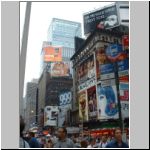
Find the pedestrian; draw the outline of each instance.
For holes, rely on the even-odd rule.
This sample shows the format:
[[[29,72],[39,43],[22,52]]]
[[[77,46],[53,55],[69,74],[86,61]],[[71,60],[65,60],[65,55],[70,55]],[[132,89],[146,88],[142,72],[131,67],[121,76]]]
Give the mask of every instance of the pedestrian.
[[[96,148],[97,147],[96,143],[96,139],[95,138],[91,138],[89,141],[90,143],[87,148]]]
[[[29,139],[29,144],[31,148],[41,148],[40,145],[40,144],[36,138],[35,139],[35,134],[33,132],[29,132],[29,136],[30,140]]]
[[[113,140],[106,145],[106,148],[129,148],[128,144],[122,141],[122,132],[120,128],[116,128],[114,132],[114,140]]]
[[[107,144],[108,144],[106,135],[104,134],[103,133],[101,141],[98,146],[100,148],[105,148]]]
[[[20,117],[20,135],[19,144],[19,148],[30,148],[30,147],[26,140],[24,140],[23,135],[23,131],[25,127],[25,124],[23,119],[21,115]]]
[[[46,144],[46,139],[43,137],[42,136],[40,143],[41,146],[39,147],[44,148]]]
[[[54,142],[54,148],[74,148],[74,144],[72,140],[69,138],[67,138],[67,131],[65,127],[60,127],[58,130],[58,139],[57,139],[55,144]]]
[[[80,142],[81,148],[87,148],[88,146],[88,142],[85,140],[83,140]]]

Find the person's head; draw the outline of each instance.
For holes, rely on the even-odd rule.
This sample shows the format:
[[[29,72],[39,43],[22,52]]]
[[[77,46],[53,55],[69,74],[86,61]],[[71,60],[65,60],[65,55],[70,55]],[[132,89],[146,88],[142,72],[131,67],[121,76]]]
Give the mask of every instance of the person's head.
[[[31,138],[35,137],[35,136],[34,132],[29,132],[29,138]]]
[[[87,148],[88,144],[86,140],[83,140],[80,142],[81,148]]]
[[[122,132],[120,128],[116,128],[114,132],[115,139],[118,141],[121,141],[122,139]]]
[[[25,127],[25,124],[23,119],[21,115],[20,117],[20,137],[24,136],[23,135],[23,133],[22,133]]]
[[[60,127],[58,130],[58,137],[59,139],[63,139],[66,138],[67,134],[67,131],[65,127]]]
[[[107,138],[105,134],[102,135],[102,140],[101,138],[102,142],[106,142],[107,140]]]

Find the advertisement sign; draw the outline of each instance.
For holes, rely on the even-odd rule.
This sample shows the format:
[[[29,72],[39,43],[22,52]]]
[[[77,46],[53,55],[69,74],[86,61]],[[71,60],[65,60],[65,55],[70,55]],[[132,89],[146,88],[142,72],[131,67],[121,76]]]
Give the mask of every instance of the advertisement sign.
[[[66,76],[71,76],[70,69],[70,62],[54,62],[56,63],[51,63],[51,76],[55,77]]]
[[[118,73],[119,77],[124,76],[130,75],[129,74],[129,60],[128,59],[124,59],[126,60],[120,61],[118,63]]]
[[[125,118],[129,118],[129,101],[121,101],[121,109],[122,117]]]
[[[88,116],[89,120],[92,119],[97,119],[97,104],[96,91],[96,87],[95,86],[87,90],[88,100]]]
[[[78,95],[79,105],[79,119],[82,120],[82,118],[85,122],[86,121],[88,117],[87,113],[88,114],[87,110],[88,112],[87,105],[87,98],[86,91],[82,91],[84,92],[80,92]]]
[[[47,62],[58,62],[62,61],[62,47],[58,47],[48,46],[49,47],[45,47],[43,48],[44,54],[44,61]]]
[[[96,81],[96,79],[94,78],[92,78],[88,80],[78,86],[78,91],[84,90],[90,87],[95,85]]]
[[[127,54],[123,51],[122,46],[123,45],[115,44],[110,44],[106,49],[106,54],[108,58],[111,62],[119,61],[125,59],[127,56]]]
[[[80,85],[81,82],[82,83],[95,76],[94,65],[94,59],[93,55],[91,56],[85,61],[81,64],[80,65],[77,69],[77,77]]]
[[[120,99],[122,101],[128,101],[129,99],[129,76],[122,76],[124,77],[120,77],[119,80],[119,85]]]
[[[119,115],[118,117],[118,107],[117,92],[116,85],[108,86],[106,86],[102,87],[101,84],[99,84],[97,89],[98,91],[97,90],[98,98],[98,107],[99,119],[109,119],[113,118],[114,119],[118,119]]]
[[[58,106],[46,106],[44,110],[44,126],[56,126],[57,124],[57,117],[59,110],[58,111]]]
[[[114,65],[112,64],[102,64],[104,65],[100,65],[100,73],[101,75],[100,76],[101,80],[110,79],[111,78],[115,78],[114,67]]]
[[[97,28],[103,28],[107,29],[112,28],[119,25],[119,23],[118,18],[116,5],[112,5],[114,6],[107,7],[90,13],[84,15],[83,19],[84,21],[84,34],[87,34],[92,32]]]
[[[100,65],[109,63],[109,61],[107,57],[105,52],[105,48],[103,47],[101,47],[97,49],[95,54],[96,60],[96,65],[97,79],[100,79],[100,68],[99,70],[100,66]]]
[[[71,104],[72,96],[71,92],[69,91],[63,91],[65,92],[61,92],[59,95],[59,106],[64,106],[70,104]]]

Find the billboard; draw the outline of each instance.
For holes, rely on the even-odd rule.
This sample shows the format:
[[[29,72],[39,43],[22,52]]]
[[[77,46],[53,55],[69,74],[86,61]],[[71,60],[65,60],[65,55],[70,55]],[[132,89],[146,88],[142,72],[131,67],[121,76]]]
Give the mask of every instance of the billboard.
[[[79,108],[79,119],[82,120],[86,121],[88,119],[88,115],[86,114],[88,114],[87,110],[88,112],[87,105],[87,96],[86,91],[83,91],[78,94]]]
[[[59,111],[58,106],[46,106],[44,110],[44,126],[57,126],[57,118]]]
[[[94,57],[92,54],[87,60],[80,64],[80,65],[77,69],[77,80],[79,81],[79,85],[80,84],[95,76],[94,61]]]
[[[112,84],[110,85],[102,86],[100,83],[97,88],[98,100],[98,109],[99,119],[117,119],[119,118],[118,113],[118,107],[117,92],[116,85]]]
[[[100,65],[104,64],[109,63],[109,61],[106,55],[105,51],[105,47],[100,47],[96,50],[95,54],[96,62],[96,68],[97,78],[99,81],[100,77],[100,68],[99,70],[100,66]]]
[[[107,29],[112,28],[120,25],[119,24],[118,18],[116,5],[112,5],[114,6],[107,7],[90,13],[86,14],[83,16],[84,24],[84,34],[87,34],[92,32],[97,28],[103,28]]]
[[[97,119],[97,104],[96,91],[96,87],[94,86],[95,87],[91,87],[91,88],[87,90],[88,100],[88,117],[89,121],[91,119]]]
[[[114,67],[114,65],[112,64],[102,64],[104,65],[100,65],[100,79],[103,80],[110,79],[111,78],[115,78]]]
[[[119,87],[120,97],[119,97],[121,101],[129,101],[129,76],[122,76],[124,77],[120,77],[119,80]]]
[[[124,60],[117,62],[118,66],[118,73],[119,77],[124,76],[128,76],[129,74],[129,60],[128,59],[124,59]]]
[[[44,55],[44,61],[47,62],[58,62],[62,61],[62,47],[46,46],[48,47],[43,47]]]
[[[71,105],[72,96],[71,91],[63,91],[65,92],[61,92],[59,95],[59,106],[62,106]]]
[[[71,66],[70,62],[68,61],[64,62],[55,62],[51,63],[51,76],[55,77],[70,76],[71,76],[71,74],[70,70],[71,68],[70,69]]]

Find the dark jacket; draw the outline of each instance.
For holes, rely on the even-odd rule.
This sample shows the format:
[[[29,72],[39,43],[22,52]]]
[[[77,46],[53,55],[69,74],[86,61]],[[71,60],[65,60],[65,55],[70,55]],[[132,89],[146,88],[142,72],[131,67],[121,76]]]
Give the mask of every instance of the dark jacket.
[[[122,141],[122,142],[121,146],[119,146],[117,141],[115,140],[114,140],[110,142],[106,145],[106,148],[129,148],[128,144],[126,144],[126,143]]]
[[[29,142],[30,147],[33,148],[40,148],[40,145],[36,138],[32,137],[30,141]]]

